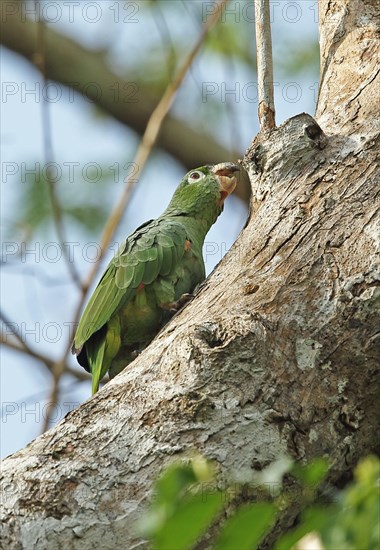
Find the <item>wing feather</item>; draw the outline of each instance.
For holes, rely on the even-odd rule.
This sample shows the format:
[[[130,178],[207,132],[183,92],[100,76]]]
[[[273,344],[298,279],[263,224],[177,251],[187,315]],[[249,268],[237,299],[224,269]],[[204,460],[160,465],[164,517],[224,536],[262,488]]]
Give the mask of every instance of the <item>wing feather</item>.
[[[73,351],[77,354],[89,338],[106,324],[118,309],[124,305],[135,296],[136,290],[141,283],[146,285],[152,283],[159,277],[165,277],[173,271],[184,254],[186,237],[186,228],[178,222],[170,222],[163,217],[139,227],[126,241],[111,261],[88,303],[81,318],[74,340]]]

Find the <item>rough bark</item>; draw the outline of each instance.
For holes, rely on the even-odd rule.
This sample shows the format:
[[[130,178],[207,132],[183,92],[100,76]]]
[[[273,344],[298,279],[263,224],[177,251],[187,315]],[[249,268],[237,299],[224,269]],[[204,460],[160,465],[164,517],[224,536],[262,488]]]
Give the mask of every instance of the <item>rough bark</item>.
[[[171,322],[135,362],[94,397],[25,449],[6,459],[2,465],[4,505],[4,538],[7,548],[63,548],[84,549],[96,547],[101,539],[103,548],[146,548],[146,544],[133,533],[133,526],[148,498],[156,475],[171,460],[188,457],[194,449],[217,462],[221,477],[227,478],[235,470],[258,471],[285,452],[304,462],[318,456],[328,456],[331,462],[330,481],[343,483],[360,456],[376,449],[379,348],[379,278],[377,251],[379,232],[379,127],[374,115],[377,94],[374,52],[378,50],[378,23],[372,1],[321,1],[322,67],[323,75],[318,114],[323,130],[305,113],[290,119],[268,136],[256,136],[245,158],[253,190],[250,219],[233,247],[209,278],[197,297]],[[289,524],[300,506],[295,501],[291,513],[280,519],[278,530]],[[328,93],[332,82],[339,83],[339,100]],[[331,35],[331,25],[339,25],[339,44]]]
[[[117,120],[142,135],[145,130],[149,117],[159,100],[159,96],[146,88],[143,83],[137,82],[132,78],[124,78],[111,70],[108,64],[105,51],[92,51],[47,26],[45,34],[46,50],[46,74],[47,78],[74,89]],[[198,130],[172,115],[168,115],[164,122],[156,145],[172,155],[188,169],[211,163],[220,162],[231,156],[236,159],[240,153],[228,149],[216,141],[212,136]],[[0,40],[1,44],[24,57],[32,63],[36,62],[37,40],[37,23],[24,17],[19,0],[14,0],[15,9],[4,8],[0,24]],[[237,193],[240,198],[248,202],[250,194],[248,182],[244,181]],[[13,1],[7,0],[6,4],[10,6]]]

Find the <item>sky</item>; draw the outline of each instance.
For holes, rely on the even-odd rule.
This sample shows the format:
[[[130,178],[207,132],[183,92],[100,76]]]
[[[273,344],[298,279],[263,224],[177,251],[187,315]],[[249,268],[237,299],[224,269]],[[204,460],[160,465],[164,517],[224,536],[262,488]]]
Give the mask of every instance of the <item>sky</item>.
[[[80,295],[70,279],[56,235],[52,229],[36,234],[30,243],[22,245],[20,235],[10,229],[23,210],[23,200],[37,162],[44,166],[44,136],[41,116],[44,97],[51,93],[49,102],[54,160],[62,174],[58,184],[59,196],[72,204],[103,205],[109,212],[122,192],[123,182],[138,142],[138,136],[125,126],[99,112],[87,98],[56,84],[46,91],[36,69],[14,53],[2,48],[1,53],[1,213],[2,253],[1,308],[34,350],[56,358],[60,356],[70,336],[71,321]],[[180,42],[179,58],[183,58],[196,40],[199,30],[199,16],[206,18],[215,2],[194,2],[191,10],[182,2],[163,2],[163,22],[152,16],[146,2],[51,2],[47,0],[42,4],[45,18],[53,29],[66,34],[86,47],[107,49],[107,61],[116,72],[125,75],[150,56],[152,75],[157,65],[162,70],[162,35],[168,32],[173,43]],[[211,115],[213,133],[225,146],[244,151],[258,130],[256,90],[251,68],[239,61],[231,65],[218,52],[202,51],[179,93],[171,112],[184,120],[195,120],[199,130],[209,130]],[[276,115],[277,125],[300,112],[314,113],[318,76],[318,62],[300,74],[285,74],[279,69],[297,47],[311,40],[317,40],[317,2],[309,1],[287,2],[271,1]],[[3,347],[1,351],[1,457],[22,448],[41,433],[51,389],[51,378],[41,363]],[[165,153],[154,151],[142,175],[106,258],[110,259],[118,244],[140,224],[159,215],[165,208],[185,171],[180,163]],[[211,271],[233,243],[246,220],[247,208],[237,197],[230,197],[221,216],[207,236],[204,251],[207,274]],[[90,235],[71,220],[65,220],[66,242],[75,264],[83,279],[91,268],[101,234]],[[54,410],[54,422],[58,421],[90,396],[90,383],[77,383],[67,375],[63,381],[60,401]],[[223,22],[232,22],[237,32],[253,33],[253,2],[231,2],[220,27],[223,35]],[[115,175],[113,184],[104,188],[95,185],[94,167],[110,171]],[[32,10],[27,16],[34,17]]]

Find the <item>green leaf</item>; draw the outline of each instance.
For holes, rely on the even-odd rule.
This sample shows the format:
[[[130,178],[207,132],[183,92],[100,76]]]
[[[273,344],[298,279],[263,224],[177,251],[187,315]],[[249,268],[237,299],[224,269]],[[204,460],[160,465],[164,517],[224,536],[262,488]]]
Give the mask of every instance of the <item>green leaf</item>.
[[[237,512],[225,522],[215,545],[214,550],[249,550],[256,548],[261,540],[273,524],[276,516],[276,508],[274,504],[266,503],[257,503],[239,508]]]
[[[328,472],[328,461],[323,458],[315,458],[310,464],[304,465],[296,464],[293,466],[292,473],[301,481],[306,485],[313,487],[318,487],[325,478]]]
[[[207,494],[207,499],[200,493],[187,498],[180,503],[174,512],[159,531],[153,539],[153,550],[186,550],[192,547],[199,537],[205,532],[207,528],[221,511],[224,505],[221,493],[217,492],[213,494]]]
[[[380,515],[379,490],[380,460],[374,456],[370,456],[359,463],[355,471],[355,480],[342,494],[340,501],[336,506],[334,512],[334,518],[321,533],[323,542],[327,548],[344,548],[348,550],[354,550],[361,548],[368,550],[378,550],[380,546],[380,525],[379,521]]]
[[[331,512],[329,508],[323,508],[311,507],[302,514],[300,524],[297,528],[281,537],[275,544],[274,550],[291,550],[294,545],[307,534],[314,531],[319,532],[329,520]]]
[[[308,508],[301,516],[298,527],[278,540],[274,550],[289,550],[301,539],[310,532],[317,532],[325,548],[333,549],[338,548],[349,550],[365,549],[370,550],[378,550],[380,546],[380,529],[379,520],[380,514],[378,494],[380,463],[377,457],[370,456],[359,464],[355,471],[355,481],[341,493],[338,502],[325,508],[317,507]],[[315,466],[316,460],[311,465],[301,468],[302,475],[306,483],[312,484],[320,481],[323,477],[323,461],[319,461],[319,468]]]
[[[156,498],[155,505],[162,503],[170,503],[178,499],[186,488],[197,481],[197,478],[191,464],[185,465],[174,464],[170,466],[158,480],[156,484]]]
[[[217,494],[219,500],[222,500],[221,496],[215,492],[214,484],[212,484],[210,492],[206,494],[204,490],[204,485],[199,484],[212,479],[212,467],[208,461],[202,457],[197,457],[192,459],[189,463],[173,464],[167,468],[155,484],[155,496],[151,508],[145,515],[139,523],[138,530],[145,536],[153,540],[160,540],[156,537],[161,537],[168,525],[171,530],[172,517],[176,517],[179,512],[183,513],[183,506],[188,506],[190,497],[194,497],[199,504],[203,509],[207,509],[207,502]]]

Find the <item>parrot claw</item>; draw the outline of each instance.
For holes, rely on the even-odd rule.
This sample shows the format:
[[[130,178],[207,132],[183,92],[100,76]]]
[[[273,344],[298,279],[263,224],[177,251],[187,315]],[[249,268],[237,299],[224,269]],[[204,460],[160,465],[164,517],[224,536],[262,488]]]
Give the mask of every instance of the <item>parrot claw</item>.
[[[194,298],[194,294],[190,293],[184,293],[186,294],[182,294],[180,298],[176,301],[161,305],[162,308],[171,312],[172,313],[176,313],[181,309],[190,301]]]

